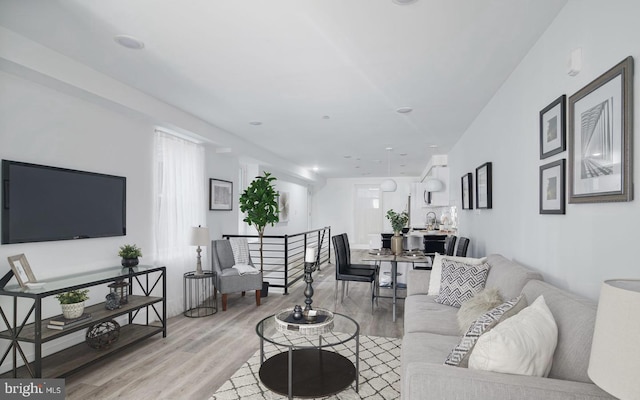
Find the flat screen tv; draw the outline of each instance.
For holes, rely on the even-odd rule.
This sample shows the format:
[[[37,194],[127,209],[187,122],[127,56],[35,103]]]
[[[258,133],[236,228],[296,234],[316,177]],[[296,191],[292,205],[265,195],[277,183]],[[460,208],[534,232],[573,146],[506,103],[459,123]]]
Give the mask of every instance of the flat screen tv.
[[[122,236],[126,234],[126,178],[122,177],[33,164],[21,162],[2,160],[2,244],[90,238],[114,236]]]

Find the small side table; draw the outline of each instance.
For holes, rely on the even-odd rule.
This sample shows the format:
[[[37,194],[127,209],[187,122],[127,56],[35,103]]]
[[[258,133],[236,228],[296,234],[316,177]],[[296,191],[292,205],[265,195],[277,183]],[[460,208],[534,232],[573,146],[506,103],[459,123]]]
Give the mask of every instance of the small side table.
[[[183,275],[184,295],[184,316],[192,318],[196,318],[208,316],[215,314],[218,310],[217,305],[217,292],[214,285],[214,273],[210,270],[205,270],[202,275],[196,275],[195,271],[188,272]]]

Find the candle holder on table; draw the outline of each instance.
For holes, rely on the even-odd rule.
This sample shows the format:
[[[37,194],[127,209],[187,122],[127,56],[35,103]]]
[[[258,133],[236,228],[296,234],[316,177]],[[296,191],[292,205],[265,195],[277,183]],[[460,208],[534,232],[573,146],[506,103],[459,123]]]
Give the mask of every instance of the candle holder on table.
[[[312,285],[313,282],[312,273],[315,269],[316,262],[316,258],[315,249],[311,248],[307,248],[305,253],[304,272],[304,279],[307,285],[304,291],[306,307],[305,305],[304,311],[307,312],[313,309],[311,305],[313,301],[312,298],[314,291]]]

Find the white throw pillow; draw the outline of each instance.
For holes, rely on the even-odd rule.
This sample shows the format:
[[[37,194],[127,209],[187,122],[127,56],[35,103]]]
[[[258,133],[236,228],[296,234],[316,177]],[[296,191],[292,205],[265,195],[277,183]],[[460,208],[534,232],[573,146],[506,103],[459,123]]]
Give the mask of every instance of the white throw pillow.
[[[499,324],[493,329],[479,337],[469,359],[468,368],[505,373],[543,377],[548,376],[552,363],[553,356],[557,343],[558,329],[552,314],[545,302],[543,296],[539,296],[530,306],[525,308],[517,314]]]
[[[484,334],[492,329],[499,323],[513,316],[526,307],[526,299],[523,294],[516,298],[506,302],[486,312],[471,324],[467,331],[458,344],[450,353],[445,361],[445,365],[464,367],[468,367],[468,360],[473,348],[480,337]]]
[[[442,269],[442,260],[445,259],[455,261],[462,262],[469,265],[479,265],[484,263],[487,261],[487,257],[479,258],[461,257],[449,256],[444,256],[436,253],[433,260],[428,291],[428,295],[438,295],[440,292]]]

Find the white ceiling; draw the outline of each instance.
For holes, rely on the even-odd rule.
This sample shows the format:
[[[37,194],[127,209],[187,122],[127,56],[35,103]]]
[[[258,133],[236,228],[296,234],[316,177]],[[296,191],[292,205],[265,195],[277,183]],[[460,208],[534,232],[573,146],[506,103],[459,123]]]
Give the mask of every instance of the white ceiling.
[[[387,146],[395,148],[391,153],[391,175],[420,176],[432,154],[446,154],[553,20],[567,0],[420,0],[414,4],[401,6],[384,0],[0,0],[0,25],[194,115],[222,129],[257,144],[298,165],[308,167],[319,166],[318,174],[328,177],[387,176]],[[114,43],[113,36],[119,34],[133,35],[145,43],[144,50],[128,50]],[[415,111],[400,115],[394,110],[407,105]],[[251,125],[250,121],[261,121],[262,125]]]

